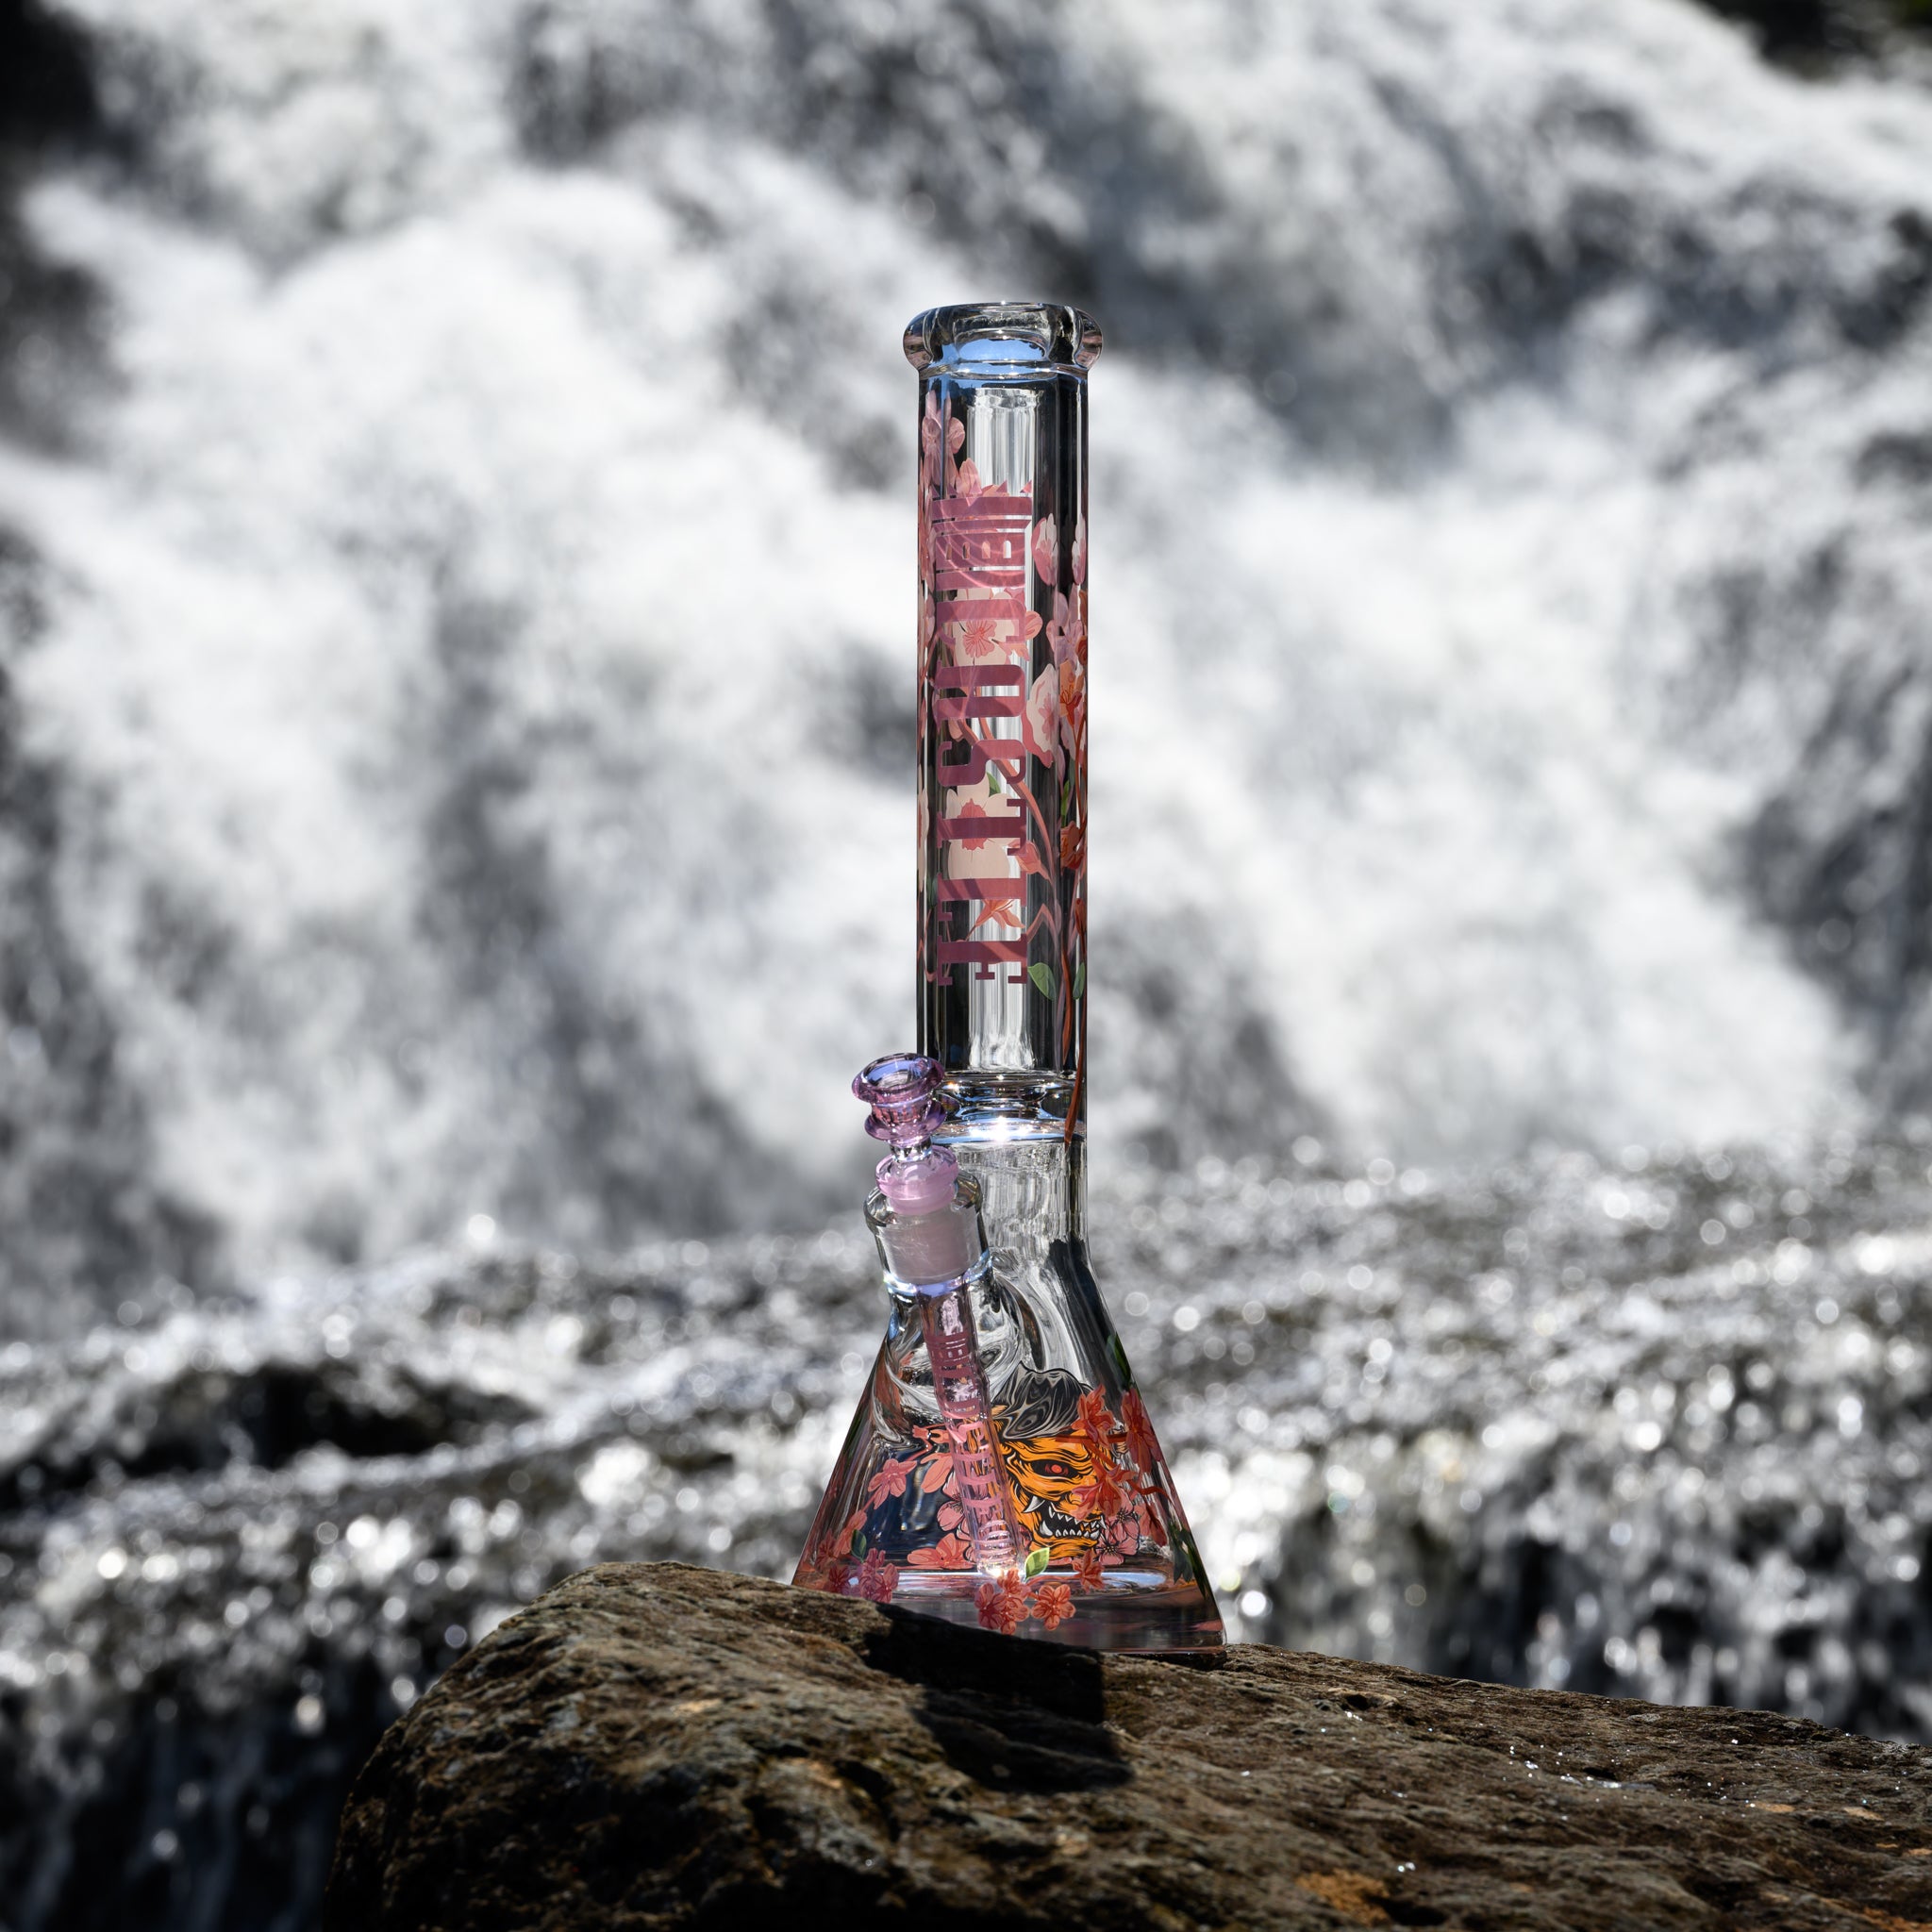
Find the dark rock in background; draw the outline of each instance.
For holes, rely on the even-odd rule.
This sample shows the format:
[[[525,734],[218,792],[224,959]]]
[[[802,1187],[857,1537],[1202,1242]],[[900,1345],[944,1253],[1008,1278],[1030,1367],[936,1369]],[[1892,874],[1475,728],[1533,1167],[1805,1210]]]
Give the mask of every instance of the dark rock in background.
[[[1703,0],[1712,10],[1746,25],[1766,58],[1806,73],[1836,73],[1844,61],[1881,58],[1932,27],[1932,12],[1924,0]]]
[[[1404,1924],[1609,1932],[1609,1928],[1910,1927],[1932,1918],[1932,1753],[1844,1737],[1795,1720],[1482,1688],[1387,1668],[1247,1646],[1200,1665],[1106,1656],[956,1629],[914,1615],[678,1566],[611,1565],[571,1579],[485,1640],[386,1737],[349,1800],[324,1920],[330,1932],[591,1932],[782,1924],[791,1932],[883,1927],[1053,1926],[1062,1932]]]

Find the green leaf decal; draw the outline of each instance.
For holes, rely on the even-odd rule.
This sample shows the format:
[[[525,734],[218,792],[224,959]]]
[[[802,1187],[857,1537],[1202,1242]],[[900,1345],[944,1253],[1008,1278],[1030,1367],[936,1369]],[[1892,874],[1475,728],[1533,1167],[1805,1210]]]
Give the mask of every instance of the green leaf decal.
[[[1183,1530],[1174,1539],[1175,1560],[1174,1573],[1176,1581],[1198,1580],[1206,1574],[1191,1532]]]
[[[1037,1575],[1046,1568],[1050,1560],[1050,1551],[1045,1545],[1035,1547],[1027,1558],[1024,1571],[1025,1575],[1030,1578]]]
[[[999,770],[997,766],[990,763],[987,767],[987,775],[989,782],[989,796],[1000,795],[1002,791]]]
[[[1074,998],[1078,999],[1084,997],[1086,972],[1085,962],[1083,958],[1076,964],[1073,983]]]
[[[866,1555],[868,1546],[867,1540],[862,1530],[855,1530],[851,1541],[851,1553],[855,1559],[862,1560]]]
[[[1052,969],[1042,962],[1036,962],[1029,967],[1029,978],[1041,995],[1049,1000],[1054,999],[1056,984]]]
[[[1109,1338],[1108,1347],[1110,1356],[1123,1388],[1133,1387],[1133,1375],[1122,1341],[1116,1333]]]

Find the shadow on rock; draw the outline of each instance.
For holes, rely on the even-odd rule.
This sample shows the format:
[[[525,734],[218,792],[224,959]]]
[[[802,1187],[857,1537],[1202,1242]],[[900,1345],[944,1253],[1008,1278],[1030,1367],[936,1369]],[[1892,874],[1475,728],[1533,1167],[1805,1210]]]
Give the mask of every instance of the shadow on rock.
[[[908,1611],[888,1607],[889,1629],[866,1643],[861,1654],[870,1667],[922,1690],[912,1712],[935,1740],[948,1764],[984,1787],[1038,1792],[1094,1789],[1126,1782],[1133,1776],[1106,1724],[1105,1690],[1099,1658],[1091,1652],[1047,1644],[991,1644],[982,1633],[955,1628]]]

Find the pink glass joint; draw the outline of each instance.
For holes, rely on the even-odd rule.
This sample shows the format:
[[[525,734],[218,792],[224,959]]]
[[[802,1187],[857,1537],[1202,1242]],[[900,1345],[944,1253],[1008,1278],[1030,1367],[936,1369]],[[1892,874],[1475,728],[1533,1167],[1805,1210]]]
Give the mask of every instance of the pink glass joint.
[[[958,1179],[958,1162],[948,1148],[932,1146],[931,1136],[944,1121],[944,1112],[935,1097],[944,1075],[937,1059],[913,1054],[896,1054],[874,1060],[853,1080],[853,1092],[872,1109],[865,1128],[872,1137],[888,1142],[893,1151],[875,1169],[879,1186],[894,1208],[903,1213],[925,1213],[951,1201]]]

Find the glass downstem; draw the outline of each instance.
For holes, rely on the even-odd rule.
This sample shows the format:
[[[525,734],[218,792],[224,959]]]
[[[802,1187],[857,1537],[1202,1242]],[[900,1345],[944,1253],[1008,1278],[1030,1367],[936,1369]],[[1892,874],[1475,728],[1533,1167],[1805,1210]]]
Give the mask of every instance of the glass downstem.
[[[958,1500],[975,1568],[991,1579],[1022,1566],[1022,1539],[1014,1520],[1002,1468],[985,1378],[975,1343],[971,1307],[964,1286],[955,1285],[921,1294],[922,1322],[937,1395],[952,1448]]]

